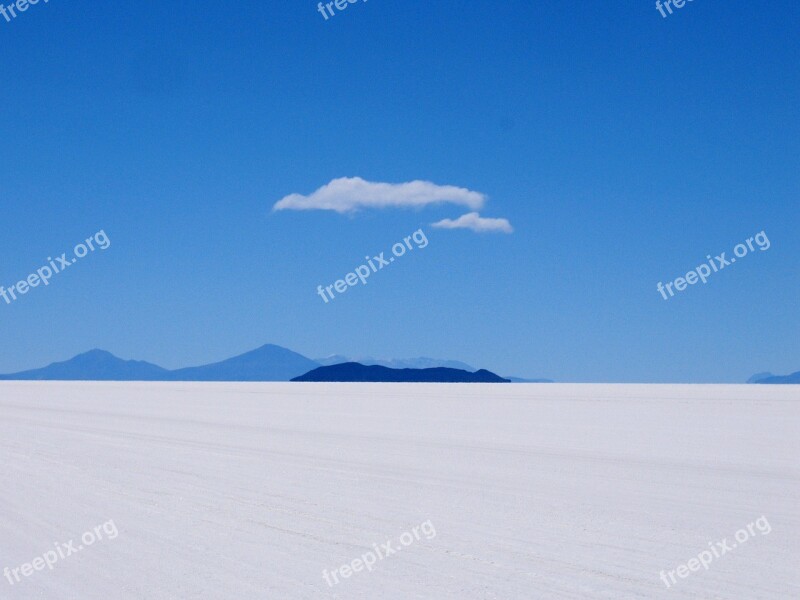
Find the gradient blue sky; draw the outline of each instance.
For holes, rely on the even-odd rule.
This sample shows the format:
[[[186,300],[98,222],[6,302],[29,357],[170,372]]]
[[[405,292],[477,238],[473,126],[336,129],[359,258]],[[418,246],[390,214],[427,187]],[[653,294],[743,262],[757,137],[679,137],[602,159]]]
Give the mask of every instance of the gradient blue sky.
[[[430,356],[460,360],[505,374],[571,381],[634,382],[739,382],[761,370],[784,373],[800,369],[798,194],[800,179],[800,4],[786,0],[762,2],[696,0],[664,20],[651,2],[430,2],[379,0],[356,4],[325,22],[312,1],[113,3],[55,0],[33,6],[9,24],[0,18],[0,203],[4,225],[0,239],[0,284],[9,286],[101,228],[113,244],[10,305],[0,302],[0,373],[37,367],[95,347],[174,368],[222,359],[269,342],[315,357],[334,353],[388,357]],[[469,212],[452,204],[417,210],[371,210],[348,216],[329,212],[270,212],[273,203],[290,193],[307,194],[336,178],[354,176],[381,182],[421,180],[464,187],[489,195],[484,216],[509,218],[516,231],[510,235],[431,229],[430,223]],[[421,226],[431,242],[326,306],[315,292]],[[764,229],[773,245],[665,302],[655,284],[672,279]]]

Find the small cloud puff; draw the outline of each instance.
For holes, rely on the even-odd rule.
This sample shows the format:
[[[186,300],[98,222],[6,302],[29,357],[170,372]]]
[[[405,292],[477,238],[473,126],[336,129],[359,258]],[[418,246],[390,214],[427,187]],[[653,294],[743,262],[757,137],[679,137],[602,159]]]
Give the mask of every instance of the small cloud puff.
[[[432,227],[446,229],[469,229],[473,231],[481,233],[486,232],[512,234],[513,228],[508,220],[504,218],[486,218],[482,217],[476,212],[472,212],[461,216],[456,220],[446,219],[432,224]]]
[[[347,213],[367,208],[420,208],[430,204],[449,203],[466,206],[471,209],[480,209],[486,200],[485,194],[454,186],[441,186],[427,181],[415,181],[397,184],[369,182],[359,177],[334,179],[308,196],[295,193],[282,198],[273,206],[273,210],[330,210],[340,213]]]

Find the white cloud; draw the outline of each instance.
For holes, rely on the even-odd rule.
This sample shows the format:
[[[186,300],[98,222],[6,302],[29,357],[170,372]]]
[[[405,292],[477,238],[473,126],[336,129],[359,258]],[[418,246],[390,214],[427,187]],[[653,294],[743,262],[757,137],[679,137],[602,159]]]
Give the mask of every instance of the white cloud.
[[[508,220],[504,218],[486,218],[482,217],[476,212],[472,212],[461,216],[457,220],[445,219],[436,223],[432,224],[432,227],[447,229],[469,229],[476,232],[500,232],[509,234],[513,232],[513,228]]]
[[[364,208],[392,208],[423,207],[430,204],[449,203],[466,206],[471,209],[480,209],[486,200],[485,194],[454,186],[441,186],[427,181],[415,181],[397,184],[369,182],[359,177],[335,179],[307,196],[295,193],[287,196],[280,200],[274,205],[273,210],[331,210],[340,213],[348,213]]]

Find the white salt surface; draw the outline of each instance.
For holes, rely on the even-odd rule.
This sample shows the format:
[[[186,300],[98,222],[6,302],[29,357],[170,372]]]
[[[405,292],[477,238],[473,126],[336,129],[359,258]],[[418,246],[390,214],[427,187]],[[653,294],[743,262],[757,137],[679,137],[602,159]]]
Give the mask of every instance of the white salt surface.
[[[1,599],[367,599],[371,600],[448,599],[682,599],[779,600],[800,598],[800,392],[796,386],[723,386],[81,383],[1,382],[0,391],[0,568],[10,568],[0,581]],[[658,577],[709,549],[709,542],[733,541],[736,532],[764,516],[772,531],[760,533],[668,588]],[[426,536],[331,587],[322,576],[390,541],[398,548],[400,535],[429,521],[437,535]],[[11,571],[67,542],[111,520],[117,533],[60,560],[17,581]]]

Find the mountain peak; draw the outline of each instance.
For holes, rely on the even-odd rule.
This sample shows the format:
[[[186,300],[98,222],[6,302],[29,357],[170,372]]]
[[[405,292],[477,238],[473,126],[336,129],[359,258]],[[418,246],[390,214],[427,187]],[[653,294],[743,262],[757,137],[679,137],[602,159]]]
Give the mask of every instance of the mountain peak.
[[[318,367],[319,363],[286,348],[272,344],[266,344],[258,348],[219,362],[202,366],[179,369],[171,372],[168,378],[172,380],[195,381],[287,381],[296,376]]]
[[[245,354],[260,352],[264,352],[268,351],[273,352],[279,351],[280,352],[294,352],[287,348],[277,345],[268,343],[261,346]]]
[[[122,359],[103,349],[96,348],[77,355],[72,359],[83,358],[94,358],[111,359],[122,360]]]

